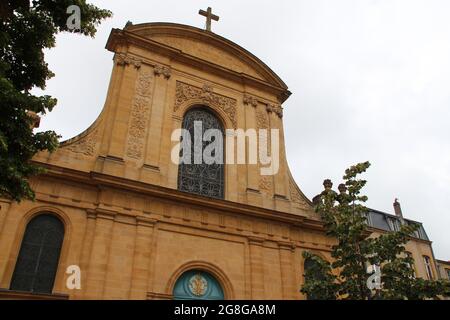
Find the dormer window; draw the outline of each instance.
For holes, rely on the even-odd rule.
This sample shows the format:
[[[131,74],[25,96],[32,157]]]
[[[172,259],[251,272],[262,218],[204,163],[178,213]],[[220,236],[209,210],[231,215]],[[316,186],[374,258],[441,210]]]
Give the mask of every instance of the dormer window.
[[[386,217],[387,221],[388,224],[391,231],[399,231],[401,226],[400,221],[398,219],[391,217]]]

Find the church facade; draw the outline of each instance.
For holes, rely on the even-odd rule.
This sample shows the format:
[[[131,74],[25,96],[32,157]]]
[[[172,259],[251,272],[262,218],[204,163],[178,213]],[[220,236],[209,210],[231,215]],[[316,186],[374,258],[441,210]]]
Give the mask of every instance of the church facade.
[[[168,23],[148,23],[112,30],[106,48],[114,53],[114,65],[105,105],[98,119],[83,133],[67,141],[53,154],[41,153],[33,160],[47,169],[46,173],[30,180],[36,195],[36,202],[26,201],[20,204],[0,199],[0,298],[98,299],[305,299],[300,292],[304,271],[303,251],[308,250],[329,261],[333,240],[325,235],[322,224],[311,203],[300,190],[289,171],[284,146],[282,103],[290,96],[287,86],[269,67],[251,53],[234,43],[211,32],[184,25]],[[225,134],[227,129],[278,129],[280,133],[279,169],[275,175],[260,175],[261,164],[226,164],[222,166],[188,166],[174,163],[171,158],[174,145],[173,132],[178,129],[189,129],[195,120],[202,120]],[[430,241],[419,237],[407,244],[416,261],[429,256],[430,268],[436,271]],[[79,268],[79,288],[67,286],[73,269]],[[417,274],[426,277],[427,268],[418,263]]]

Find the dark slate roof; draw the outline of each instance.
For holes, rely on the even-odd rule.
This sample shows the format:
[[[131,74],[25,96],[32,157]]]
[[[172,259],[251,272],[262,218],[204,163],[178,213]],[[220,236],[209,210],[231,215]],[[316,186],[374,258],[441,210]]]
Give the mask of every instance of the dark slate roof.
[[[369,208],[369,213],[368,222],[369,226],[379,229],[387,231],[395,231],[397,227],[401,225],[401,219],[395,215],[390,214],[380,211]],[[414,236],[417,238],[430,241],[422,224],[422,223],[403,218],[403,221],[409,224],[417,224],[420,226],[418,230]]]

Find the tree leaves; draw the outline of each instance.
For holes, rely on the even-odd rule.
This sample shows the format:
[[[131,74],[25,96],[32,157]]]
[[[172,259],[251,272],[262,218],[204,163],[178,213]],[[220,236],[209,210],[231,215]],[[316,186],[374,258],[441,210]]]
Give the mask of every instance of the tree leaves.
[[[321,193],[320,198],[316,206],[316,211],[321,215],[327,234],[336,238],[336,243],[332,248],[331,255],[333,259],[332,264],[313,258],[316,263],[306,279],[301,291],[310,298],[323,299],[333,299],[333,298],[358,300],[377,299],[416,299],[435,298],[449,292],[449,283],[445,281],[432,281],[415,278],[413,266],[414,262],[412,258],[405,250],[405,245],[419,226],[404,223],[399,231],[386,233],[374,237],[368,228],[366,217],[368,210],[363,203],[367,201],[367,197],[361,194],[361,190],[367,184],[366,180],[358,179],[359,175],[365,172],[370,166],[370,162],[363,162],[348,168],[343,176],[344,184],[339,185],[339,194],[332,190],[332,183],[328,180],[324,181],[325,190]],[[367,285],[368,274],[366,270],[369,265],[376,265],[380,267],[382,285],[380,289],[370,290]],[[305,259],[312,259],[311,253],[304,253]]]
[[[33,133],[35,119],[29,116],[30,111],[41,115],[51,111],[56,106],[57,100],[47,95],[41,96],[35,96],[29,93],[32,88],[37,87],[44,89],[47,80],[54,76],[44,59],[44,50],[54,47],[56,34],[61,31],[77,32],[89,36],[95,36],[96,26],[105,18],[111,16],[111,12],[100,9],[81,0],[12,0],[2,2],[0,17],[0,133],[0,196],[7,197],[17,201],[24,199],[34,199],[34,194],[28,183],[28,178],[44,171],[30,161],[38,151],[53,151],[57,148],[59,136],[53,131]],[[74,4],[81,8],[81,30],[68,30],[66,23],[68,16],[67,7]]]
[[[304,272],[305,282],[301,290],[302,293],[306,294],[309,300],[337,300],[338,284],[335,275],[332,274],[332,269],[331,264],[316,255],[304,250],[302,255],[305,260],[305,268]]]

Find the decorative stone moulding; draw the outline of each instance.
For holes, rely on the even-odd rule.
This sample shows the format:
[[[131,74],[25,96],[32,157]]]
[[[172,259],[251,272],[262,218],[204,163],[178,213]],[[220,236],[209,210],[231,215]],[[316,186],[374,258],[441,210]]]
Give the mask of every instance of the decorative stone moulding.
[[[83,137],[80,141],[76,142],[69,146],[69,150],[74,153],[82,154],[86,156],[94,156],[96,144],[97,144],[98,130],[95,130],[95,131],[91,133],[85,137]]]
[[[250,105],[254,107],[256,107],[258,105],[258,101],[255,97],[245,94],[243,100],[244,105]]]
[[[138,159],[143,158],[143,151],[144,147],[146,130],[149,117],[151,96],[150,98],[151,82],[153,77],[150,72],[141,72],[137,80],[135,96],[132,105],[128,139],[126,155],[131,158]]]
[[[142,64],[142,60],[139,59],[134,57],[127,54],[122,53],[118,53],[115,58],[116,64],[119,66],[123,66],[132,65],[137,69],[139,69],[140,68]]]
[[[283,108],[279,105],[271,104],[267,104],[266,109],[266,110],[268,113],[272,113],[272,112],[276,114],[279,118],[282,118],[283,116]]]
[[[157,76],[164,76],[164,78],[169,79],[171,76],[171,70],[169,67],[160,65],[156,65],[154,68],[154,74]]]
[[[176,86],[176,94],[174,108],[175,113],[180,107],[182,105],[190,101],[196,101],[201,100],[204,104],[208,105],[212,105],[220,109],[228,116],[232,123],[235,128],[237,127],[236,104],[236,100],[228,97],[223,96],[214,92],[212,85],[208,84],[204,84],[202,88],[200,88],[181,82],[177,81]]]

